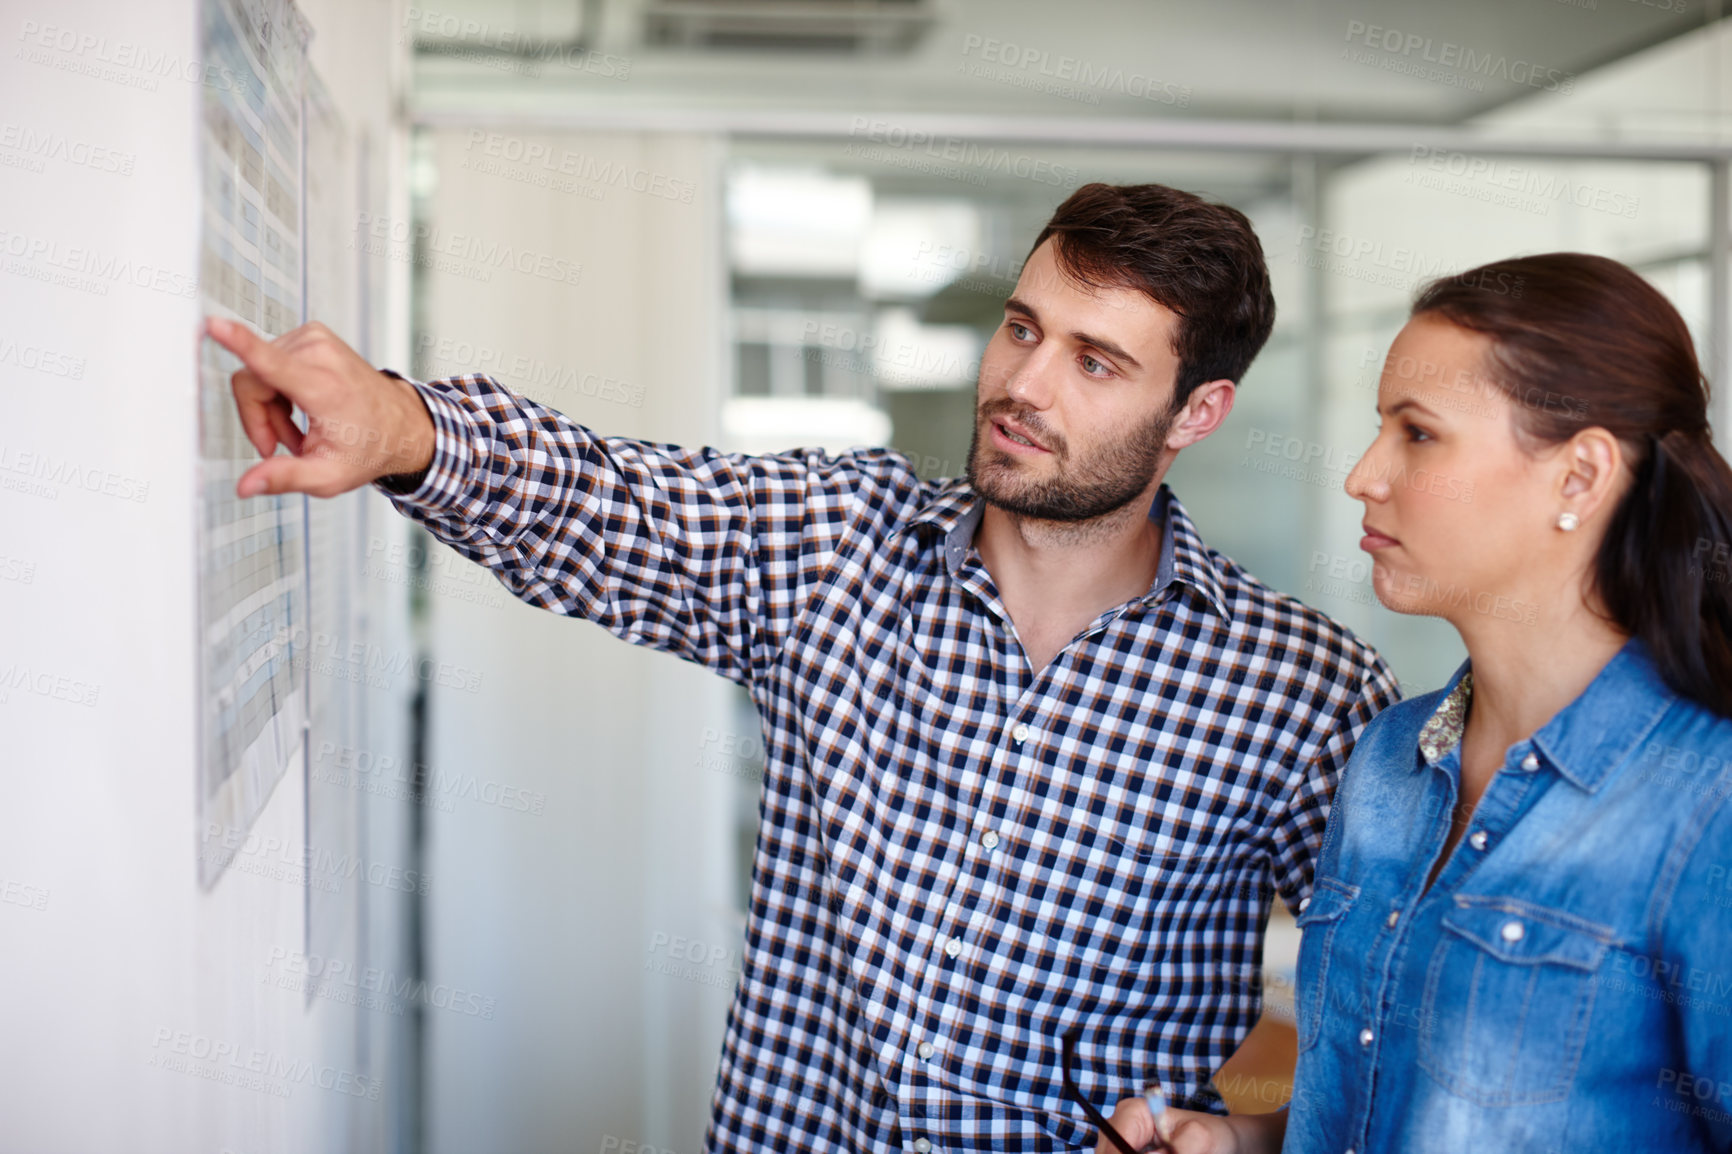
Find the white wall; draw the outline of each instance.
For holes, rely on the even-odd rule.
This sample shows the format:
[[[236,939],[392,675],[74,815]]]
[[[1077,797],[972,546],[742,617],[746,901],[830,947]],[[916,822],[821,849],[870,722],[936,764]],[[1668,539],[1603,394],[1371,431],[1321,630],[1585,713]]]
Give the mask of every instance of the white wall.
[[[198,885],[196,629],[197,299],[121,280],[79,287],[39,279],[82,255],[164,269],[179,287],[199,272],[199,89],[176,66],[198,76],[199,12],[194,0],[6,2],[0,8],[7,63],[0,71],[0,244],[0,393],[7,415],[0,437],[0,674],[10,688],[0,689],[0,985],[0,1151],[285,1151],[401,1148],[401,1027],[392,1018],[267,983],[307,941],[305,889],[263,873],[231,869],[207,892]],[[306,7],[317,34],[310,52],[351,128],[373,139],[372,195],[384,209],[401,136],[392,119],[405,72],[391,4],[317,0]],[[400,965],[403,907],[378,889],[339,911],[343,946],[375,964]],[[294,850],[306,843],[304,783],[297,769],[279,784],[254,827]],[[406,644],[400,590],[354,584],[351,603],[376,643]],[[398,852],[402,816],[349,790],[350,828],[376,858]],[[370,731],[351,713],[344,736],[386,751],[401,747],[400,714],[376,694]],[[388,308],[388,282],[375,278],[371,340],[378,349],[401,343],[403,308]],[[304,1082],[274,1078],[275,1093],[229,1083],[256,1053],[261,1063],[315,1071]],[[319,1087],[324,1071],[380,1082],[376,1102]],[[227,1047],[178,1071],[153,1064],[184,1038],[189,1048]],[[72,463],[85,481],[44,482],[32,454]],[[352,529],[363,517],[359,500],[342,514]],[[113,172],[91,156],[130,158]],[[25,140],[60,142],[37,154]]]
[[[438,546],[430,620],[435,656],[481,675],[476,692],[434,688],[430,764],[453,782],[496,782],[542,802],[540,814],[463,799],[432,814],[431,959],[435,978],[498,999],[493,1020],[439,1014],[431,1024],[431,1151],[598,1151],[632,1142],[684,1152],[699,1149],[738,957],[739,926],[732,912],[732,809],[738,778],[701,766],[705,728],[731,731],[729,686],[700,668],[619,641],[595,626],[522,605],[476,567]],[[447,266],[428,268],[416,368],[424,377],[479,370],[601,432],[690,445],[715,443],[725,357],[719,227],[719,143],[702,138],[505,133],[492,145],[460,128],[431,137],[437,184],[427,222],[440,233],[582,264],[576,286],[496,268],[485,282]],[[607,164],[693,184],[690,203],[585,178]],[[706,942],[703,965],[682,967],[668,955],[674,939]],[[535,145],[552,167],[520,160]],[[717,945],[729,956],[707,963]]]

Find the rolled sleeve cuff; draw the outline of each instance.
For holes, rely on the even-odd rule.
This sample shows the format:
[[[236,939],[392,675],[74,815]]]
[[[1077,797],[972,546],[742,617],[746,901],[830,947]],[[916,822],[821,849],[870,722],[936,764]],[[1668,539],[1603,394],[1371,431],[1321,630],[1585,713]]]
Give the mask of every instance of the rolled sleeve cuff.
[[[435,387],[384,369],[383,373],[408,383],[417,391],[433,419],[435,430],[434,450],[430,464],[420,475],[407,474],[377,479],[373,486],[401,509],[436,515],[472,508],[479,496],[474,439],[476,432],[473,419],[464,407]]]

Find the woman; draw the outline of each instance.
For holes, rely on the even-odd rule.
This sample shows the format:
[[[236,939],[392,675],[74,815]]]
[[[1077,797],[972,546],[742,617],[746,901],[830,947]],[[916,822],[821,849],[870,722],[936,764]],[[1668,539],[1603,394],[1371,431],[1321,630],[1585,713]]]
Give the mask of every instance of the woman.
[[[1379,388],[1380,431],[1345,486],[1365,506],[1364,531],[1379,600],[1396,611],[1443,616],[1461,633],[1469,658],[1441,690],[1389,707],[1364,730],[1341,781],[1311,896],[1301,910],[1295,1093],[1286,1111],[1226,1118],[1166,1110],[1158,1130],[1178,1151],[1415,1152],[1626,1150],[1682,1152],[1732,1149],[1732,607],[1732,472],[1709,441],[1706,389],[1684,321],[1656,290],[1617,261],[1575,253],[1506,260],[1427,286],[1390,351]],[[1152,1141],[1156,1123],[1139,1098],[1121,1103],[1112,1120],[1133,1145]]]

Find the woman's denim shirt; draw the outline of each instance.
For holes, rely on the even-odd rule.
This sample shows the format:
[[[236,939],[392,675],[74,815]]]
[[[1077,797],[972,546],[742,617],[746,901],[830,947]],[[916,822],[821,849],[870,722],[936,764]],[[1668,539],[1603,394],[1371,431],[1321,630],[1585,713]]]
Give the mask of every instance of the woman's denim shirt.
[[[1298,1067],[1284,1150],[1290,1154],[1462,1154],[1469,1151],[1726,1151],[1732,1148],[1732,804],[1732,723],[1675,694],[1662,682],[1641,641],[1631,639],[1579,696],[1529,739],[1512,747],[1431,889],[1420,895],[1449,830],[1459,785],[1461,730],[1472,686],[1466,663],[1442,690],[1389,707],[1365,729],[1343,774],[1311,897],[1302,908],[1297,995]]]

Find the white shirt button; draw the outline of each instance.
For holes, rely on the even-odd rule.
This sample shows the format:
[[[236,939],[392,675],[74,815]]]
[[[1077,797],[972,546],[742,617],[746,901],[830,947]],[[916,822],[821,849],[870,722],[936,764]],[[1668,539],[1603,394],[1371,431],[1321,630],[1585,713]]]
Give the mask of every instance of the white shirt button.
[[[930,1059],[935,1052],[935,1048],[933,1044],[929,1042],[923,1042],[918,1046],[917,1051],[918,1057],[923,1060]]]
[[[989,851],[995,849],[999,842],[999,837],[996,831],[989,830],[982,835],[980,841],[982,846]]]
[[[1391,911],[1386,919],[1386,926],[1392,928],[1397,925],[1399,918],[1399,911]]]
[[[1469,838],[1469,842],[1473,849],[1481,851],[1485,849],[1488,839],[1486,832],[1482,830],[1478,830],[1471,834]]]
[[[1362,1046],[1369,1046],[1375,1038],[1372,1029],[1366,1028],[1359,1033],[1359,1041]]]
[[[1311,902],[1311,897],[1307,896],[1300,901],[1298,908],[1301,913],[1306,910]]]
[[[1539,761],[1537,755],[1530,751],[1520,762],[1520,767],[1524,770],[1532,771],[1539,768]]]
[[[1029,727],[1026,723],[1018,723],[1014,728],[1012,732],[1013,739],[1016,743],[1020,744],[1027,740],[1030,735],[1031,731]]]
[[[1504,941],[1513,943],[1521,940],[1525,935],[1525,926],[1518,920],[1512,920],[1501,926],[1500,935]]]
[[[958,937],[953,937],[945,944],[944,951],[949,957],[954,958],[958,956],[962,950],[963,946],[962,940]]]
[[[916,1154],[929,1154],[932,1148],[931,1142],[927,1139],[923,1137],[916,1140],[913,1144],[913,1148]]]

